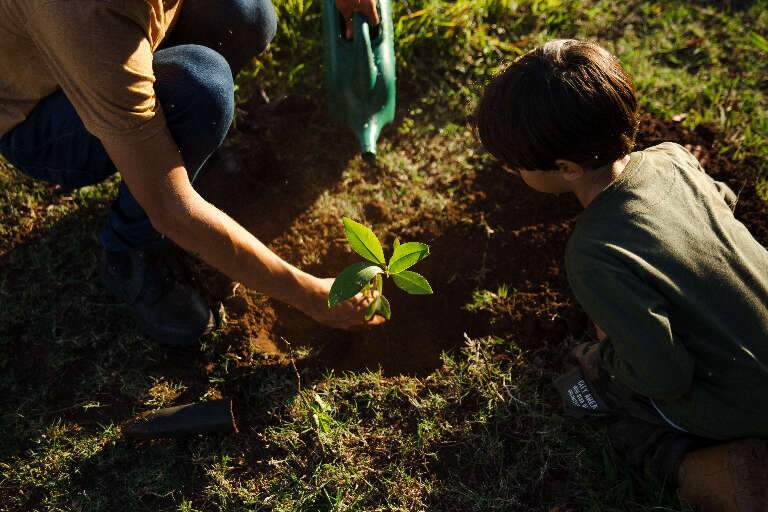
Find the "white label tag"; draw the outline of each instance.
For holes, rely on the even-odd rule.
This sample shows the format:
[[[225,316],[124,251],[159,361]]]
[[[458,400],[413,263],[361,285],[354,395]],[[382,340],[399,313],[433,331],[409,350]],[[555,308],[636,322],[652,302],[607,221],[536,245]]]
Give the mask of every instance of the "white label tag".
[[[581,378],[575,385],[568,389],[568,396],[573,406],[575,407],[592,411],[600,409],[597,401],[590,391],[585,380]]]

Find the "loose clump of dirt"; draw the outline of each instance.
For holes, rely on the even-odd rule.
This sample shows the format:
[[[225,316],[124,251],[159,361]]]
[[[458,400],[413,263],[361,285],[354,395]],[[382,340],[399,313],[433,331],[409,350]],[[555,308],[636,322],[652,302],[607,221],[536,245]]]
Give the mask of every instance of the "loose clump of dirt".
[[[436,295],[411,297],[390,285],[385,291],[393,306],[393,319],[383,327],[368,331],[348,333],[322,328],[294,309],[240,289],[234,295],[211,291],[228,287],[210,270],[200,278],[211,299],[223,300],[229,322],[224,332],[229,344],[249,353],[259,352],[280,358],[302,346],[314,350],[308,364],[337,370],[382,369],[385,374],[423,374],[440,366],[440,354],[462,345],[466,336],[507,335],[525,348],[540,350],[552,347],[551,358],[564,351],[558,347],[570,335],[578,339],[586,334],[589,323],[570,295],[564,269],[564,248],[580,207],[572,196],[558,198],[533,192],[521,180],[498,167],[479,164],[477,169],[456,179],[456,199],[441,212],[420,211],[416,204],[405,216],[407,224],[393,233],[379,233],[390,245],[394,237],[430,243],[433,255],[417,267],[431,282]],[[305,269],[318,275],[332,276],[357,259],[347,248],[336,212],[307,213],[310,206],[324,191],[336,189],[342,171],[355,148],[328,134],[302,134],[289,127],[297,121],[289,119],[270,128],[271,143],[262,133],[257,136],[242,135],[237,146],[236,166],[219,157],[202,181],[202,188],[209,199],[233,215],[238,221],[289,261],[298,262],[312,254],[313,260]],[[737,214],[762,244],[768,243],[765,203],[755,193],[755,161],[735,164],[715,150],[719,133],[704,125],[691,132],[678,124],[644,118],[637,144],[640,149],[671,140],[687,146],[714,177],[725,181],[741,195]],[[384,226],[396,216],[386,204],[372,199],[361,207],[367,222]],[[281,140],[289,140],[293,159],[281,160],[269,146]],[[316,147],[327,148],[319,156]],[[377,167],[373,172],[388,172]]]

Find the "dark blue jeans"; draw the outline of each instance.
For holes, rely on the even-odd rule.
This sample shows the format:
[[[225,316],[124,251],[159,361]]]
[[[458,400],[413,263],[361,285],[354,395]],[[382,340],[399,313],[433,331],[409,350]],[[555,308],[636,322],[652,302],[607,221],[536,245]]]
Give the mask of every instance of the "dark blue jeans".
[[[164,111],[169,129],[181,153],[190,178],[193,182],[209,157],[222,143],[232,122],[234,113],[234,76],[254,57],[266,49],[276,32],[276,16],[270,0],[186,0],[176,25],[166,41],[154,55],[153,68],[156,76],[155,91]],[[25,121],[0,138],[0,153],[20,171],[34,178],[73,188],[95,184],[115,173],[116,169],[99,140],[87,131],[74,108],[63,93],[59,91],[41,100]],[[153,229],[146,214],[122,182],[101,236],[102,247],[110,251],[153,248],[163,244],[163,238]]]

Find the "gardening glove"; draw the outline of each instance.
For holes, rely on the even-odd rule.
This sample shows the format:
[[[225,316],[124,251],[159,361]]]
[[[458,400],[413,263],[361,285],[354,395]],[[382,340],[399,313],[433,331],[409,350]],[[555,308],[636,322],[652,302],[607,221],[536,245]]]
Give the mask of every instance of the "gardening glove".
[[[345,20],[345,31],[347,39],[352,39],[353,35],[353,15],[358,12],[367,17],[373,26],[379,26],[380,20],[377,8],[376,0],[336,0],[336,4],[337,8]]]

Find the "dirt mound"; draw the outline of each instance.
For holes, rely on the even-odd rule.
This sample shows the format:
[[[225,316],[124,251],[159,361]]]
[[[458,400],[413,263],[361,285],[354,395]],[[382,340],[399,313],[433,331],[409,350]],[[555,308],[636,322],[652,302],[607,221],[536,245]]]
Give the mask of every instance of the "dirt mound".
[[[380,329],[348,333],[322,328],[292,308],[239,289],[233,297],[215,290],[222,289],[221,278],[209,272],[201,278],[212,299],[223,300],[230,320],[225,332],[229,344],[242,350],[284,357],[289,348],[308,347],[314,351],[309,364],[337,370],[382,369],[385,374],[423,374],[439,366],[441,353],[463,345],[465,334],[510,336],[527,349],[555,349],[570,334],[578,338],[585,333],[589,322],[574,302],[567,286],[563,257],[568,235],[580,208],[573,196],[558,198],[531,192],[520,179],[495,166],[478,165],[476,171],[463,175],[455,184],[458,200],[438,214],[420,211],[416,206],[405,216],[410,222],[396,233],[401,238],[429,242],[433,255],[418,266],[433,285],[435,296],[411,298],[391,285],[385,291],[393,304],[393,319]],[[264,142],[264,134],[242,137],[236,159],[249,168],[270,169],[256,179],[230,165],[235,171],[226,172],[226,158],[213,162],[211,176],[224,172],[227,179],[203,179],[203,189],[208,197],[283,256],[296,263],[311,253],[315,261],[306,268],[317,275],[334,275],[355,259],[340,238],[339,218],[333,211],[307,218],[307,207],[324,191],[335,187],[341,172],[355,150],[332,133],[305,133],[279,127],[272,129],[273,140]],[[735,165],[716,150],[718,132],[703,126],[692,132],[675,123],[667,124],[646,117],[642,123],[638,142],[641,149],[669,139],[688,146],[716,178],[724,180],[742,194],[737,213],[763,244],[768,243],[764,204],[755,193],[754,161]],[[384,204],[374,201],[362,208],[371,223],[386,223],[391,215]],[[292,155],[314,155],[312,160],[280,160],[274,156],[285,151],[264,149],[289,139]],[[385,233],[382,238],[391,243],[395,233]],[[319,157],[311,148],[326,147]],[[301,165],[310,165],[313,174],[307,174]]]

